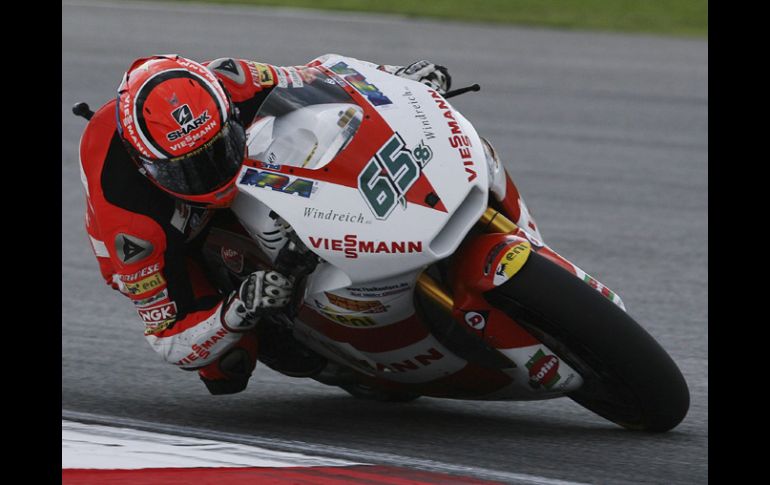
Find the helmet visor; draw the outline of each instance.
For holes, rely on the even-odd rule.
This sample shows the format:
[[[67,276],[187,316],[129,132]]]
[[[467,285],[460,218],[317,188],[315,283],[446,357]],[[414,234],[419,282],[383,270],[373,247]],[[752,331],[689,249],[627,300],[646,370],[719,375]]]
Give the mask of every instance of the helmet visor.
[[[182,195],[201,195],[210,193],[222,187],[235,176],[243,163],[245,152],[246,136],[243,126],[231,117],[220,132],[211,140],[197,149],[186,155],[165,160],[153,160],[140,157],[140,161],[151,177],[162,187],[172,192]]]

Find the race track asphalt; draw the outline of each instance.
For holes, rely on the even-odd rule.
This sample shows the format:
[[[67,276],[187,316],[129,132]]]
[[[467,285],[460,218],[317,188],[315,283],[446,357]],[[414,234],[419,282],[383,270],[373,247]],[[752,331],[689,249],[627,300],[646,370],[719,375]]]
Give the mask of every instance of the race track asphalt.
[[[707,263],[708,41],[611,34],[566,32],[376,16],[200,5],[121,3],[64,0],[62,7],[62,409],[254,436],[343,447],[369,453],[387,453],[495,471],[512,483],[515,474],[588,483],[703,483],[707,482],[708,416],[708,268]],[[79,179],[77,145],[85,122],[69,112],[74,102],[88,101],[94,109],[113,96],[122,73],[134,58],[153,53],[176,52],[198,60],[235,56],[282,65],[302,64],[327,51],[382,63],[404,64],[424,57],[449,67],[456,87],[478,82],[483,91],[458,97],[452,102],[499,151],[550,245],[620,294],[632,315],[669,351],[688,381],[693,401],[688,415],[678,428],[661,436],[629,433],[564,399],[541,402],[469,402],[422,399],[409,404],[375,404],[356,401],[342,391],[310,381],[287,378],[260,367],[245,393],[226,397],[209,397],[195,375],[165,365],[143,340],[142,327],[131,304],[103,284],[83,227],[83,198]]]

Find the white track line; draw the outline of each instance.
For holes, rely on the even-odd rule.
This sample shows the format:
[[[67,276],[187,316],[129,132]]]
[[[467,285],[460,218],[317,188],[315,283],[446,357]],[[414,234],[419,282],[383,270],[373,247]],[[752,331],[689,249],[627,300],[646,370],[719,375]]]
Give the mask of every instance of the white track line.
[[[356,462],[313,456],[294,452],[278,451],[242,444],[145,431],[129,428],[90,424],[62,420],[62,469],[131,469],[164,468],[231,467],[340,467],[360,465]]]
[[[62,410],[62,419],[112,426],[120,426],[153,432],[192,437],[196,438],[223,441],[261,447],[286,452],[310,454],[351,461],[413,468],[427,471],[459,474],[479,478],[517,484],[550,485],[586,485],[585,482],[566,481],[533,475],[500,471],[477,467],[460,465],[391,454],[333,446],[293,440],[285,440],[216,431],[192,427],[158,423],[128,418],[101,415],[74,411]]]

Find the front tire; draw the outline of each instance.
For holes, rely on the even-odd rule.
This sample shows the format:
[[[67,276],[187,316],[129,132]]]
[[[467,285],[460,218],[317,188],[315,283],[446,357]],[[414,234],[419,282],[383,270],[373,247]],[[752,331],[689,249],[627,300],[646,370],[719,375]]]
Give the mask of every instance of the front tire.
[[[509,315],[580,373],[584,380],[584,386],[568,395],[575,401],[595,413],[628,429],[656,432],[668,431],[678,425],[684,418],[689,408],[689,391],[680,370],[661,346],[625,312],[569,272],[532,251],[521,270],[508,281],[484,294],[488,301]]]

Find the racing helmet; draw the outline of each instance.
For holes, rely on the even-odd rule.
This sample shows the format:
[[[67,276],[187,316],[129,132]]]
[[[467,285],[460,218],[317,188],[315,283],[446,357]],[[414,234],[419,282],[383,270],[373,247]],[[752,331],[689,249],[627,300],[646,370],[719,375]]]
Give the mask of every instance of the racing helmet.
[[[216,208],[229,207],[236,195],[235,179],[243,162],[246,150],[246,137],[244,128],[237,116],[236,109],[224,87],[214,74],[201,64],[177,55],[160,55],[135,60],[126,73],[118,89],[116,109],[118,131],[128,152],[143,174],[158,187],[173,196],[202,207]]]

